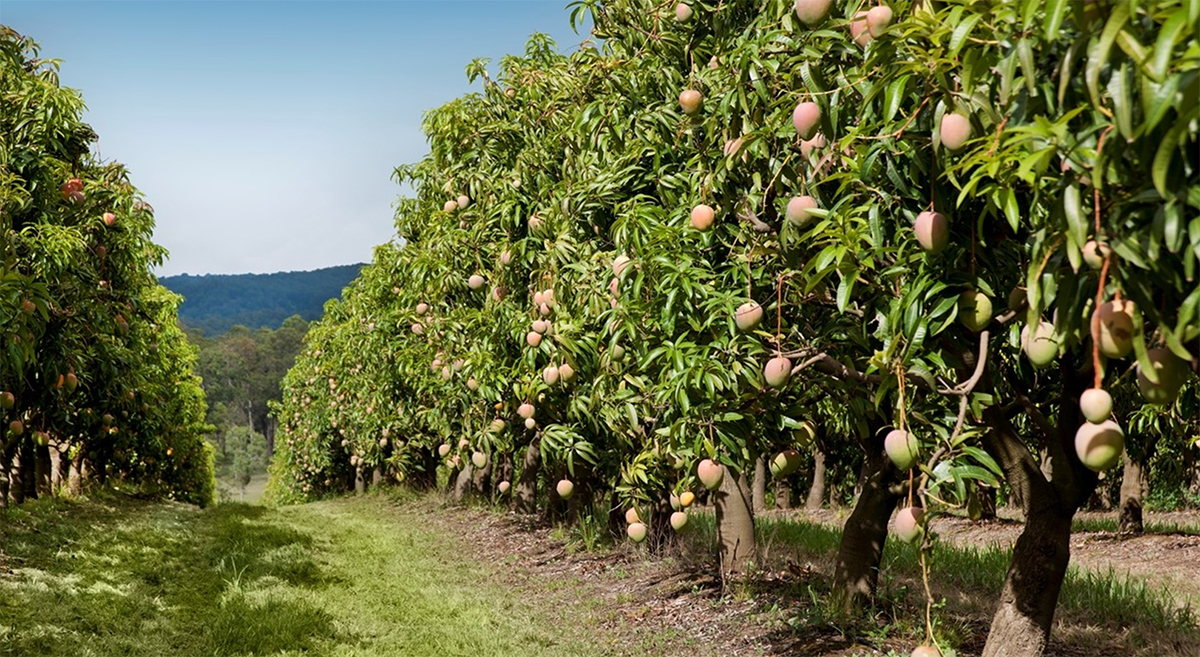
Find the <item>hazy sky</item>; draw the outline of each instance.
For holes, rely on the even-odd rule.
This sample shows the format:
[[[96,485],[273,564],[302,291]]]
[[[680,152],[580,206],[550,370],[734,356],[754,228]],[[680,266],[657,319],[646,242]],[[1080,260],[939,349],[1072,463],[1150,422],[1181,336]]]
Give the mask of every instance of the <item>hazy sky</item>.
[[[419,127],[423,112],[470,91],[463,69],[475,57],[491,57],[493,73],[502,55],[522,53],[528,35],[548,32],[565,52],[573,51],[585,37],[570,30],[567,0],[521,1],[378,0],[369,2],[124,0],[108,1],[0,0],[0,22],[39,42],[43,58],[62,59],[61,84],[80,90],[88,107],[85,119],[99,134],[98,150],[103,159],[123,162],[156,214],[155,240],[172,254],[159,275],[304,270],[371,260],[373,246],[393,239],[392,204],[401,190],[390,180],[394,166],[422,159],[428,148]]]

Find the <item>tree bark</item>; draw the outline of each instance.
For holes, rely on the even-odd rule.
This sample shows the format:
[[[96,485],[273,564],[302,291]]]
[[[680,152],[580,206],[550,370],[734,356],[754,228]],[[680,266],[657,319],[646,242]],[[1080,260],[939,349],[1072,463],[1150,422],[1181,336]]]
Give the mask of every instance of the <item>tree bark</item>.
[[[813,480],[806,500],[805,507],[808,510],[819,510],[822,506],[825,494],[826,478],[826,467],[825,454],[818,446],[814,445],[813,452],[814,463]]]
[[[1123,455],[1123,477],[1120,492],[1119,534],[1140,534],[1144,531],[1142,503],[1145,486],[1145,474],[1141,463],[1131,458],[1127,451]]]
[[[51,458],[50,449],[48,445],[35,445],[34,449],[35,453],[35,469],[37,496],[50,496],[52,493],[52,476],[53,468]]]
[[[481,497],[488,498],[488,494],[490,485],[492,468],[493,464],[491,459],[489,459],[483,468],[476,468],[472,478],[472,483],[474,488],[474,492]]]
[[[366,481],[363,469],[361,465],[355,467],[355,490],[356,494],[364,494],[366,491]]]
[[[755,466],[752,495],[753,505],[753,512],[757,514],[764,512],[766,507],[766,496],[767,474],[766,456],[760,453],[755,460]]]
[[[1003,588],[982,657],[1042,657],[1048,644],[1058,597],[1070,558],[1070,530],[1073,516],[1095,489],[1097,476],[1081,464],[1074,453],[1074,433],[1082,420],[1078,405],[1079,395],[1087,384],[1064,359],[1060,371],[1063,378],[1062,391],[1057,402],[1057,426],[1053,426],[1028,400],[1022,401],[1038,429],[1042,451],[1041,467],[1000,407],[984,410],[984,419],[989,428],[982,438],[983,447],[999,464],[1009,484],[1025,502],[1025,526],[1015,545]]]
[[[720,488],[715,492],[714,498],[719,546],[719,555],[723,579],[736,578],[746,573],[748,564],[756,557],[754,526],[751,495],[745,471],[735,472],[726,467]]]
[[[36,476],[36,456],[34,452],[32,441],[26,437],[21,439],[16,460],[19,465],[17,484],[20,494],[17,503],[22,503],[25,499],[37,499]]]
[[[775,508],[780,509],[787,509],[791,508],[791,501],[790,497],[791,489],[788,478],[776,480],[775,495]]]
[[[73,496],[79,496],[82,492],[84,479],[86,475],[85,464],[85,449],[81,448],[76,455],[71,461],[70,470],[68,477],[68,491]]]
[[[901,496],[892,486],[896,483],[895,468],[882,449],[882,440],[867,451],[859,480],[861,490],[851,514],[845,523],[835,567],[834,592],[841,600],[843,608],[849,613],[857,611],[873,600],[878,584],[879,568],[887,535],[888,522]]]
[[[471,492],[471,487],[474,471],[473,465],[467,459],[454,481],[452,497],[452,502],[457,504],[462,503]]]
[[[536,440],[530,443],[525,452],[523,460],[515,498],[517,512],[530,515],[537,513],[536,494],[538,473],[540,461],[540,452]]]

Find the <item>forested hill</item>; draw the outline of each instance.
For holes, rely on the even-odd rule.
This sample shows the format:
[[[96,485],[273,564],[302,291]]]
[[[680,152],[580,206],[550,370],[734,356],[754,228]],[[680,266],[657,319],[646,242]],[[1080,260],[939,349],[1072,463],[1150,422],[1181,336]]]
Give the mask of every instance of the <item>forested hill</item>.
[[[253,328],[277,328],[286,318],[297,314],[309,322],[321,316],[325,301],[340,296],[342,289],[357,276],[362,263],[308,271],[228,275],[183,275],[164,277],[159,280],[163,285],[184,297],[178,316],[186,326],[203,330],[205,335],[212,337],[227,332],[234,324]]]

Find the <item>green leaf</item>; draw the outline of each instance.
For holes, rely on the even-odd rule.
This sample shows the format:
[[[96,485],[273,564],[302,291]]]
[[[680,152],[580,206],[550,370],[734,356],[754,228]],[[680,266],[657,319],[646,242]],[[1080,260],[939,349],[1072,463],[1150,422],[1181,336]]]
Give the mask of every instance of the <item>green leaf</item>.
[[[1187,127],[1187,122],[1181,120],[1176,123],[1167,134],[1159,145],[1154,158],[1151,169],[1152,178],[1155,188],[1164,199],[1169,197],[1167,186],[1167,177],[1172,159],[1178,143]]]
[[[901,104],[904,94],[905,88],[911,76],[909,75],[903,75],[888,85],[885,95],[885,100],[883,118],[886,123],[892,121]]]
[[[1081,195],[1078,183],[1073,181],[1064,191],[1063,196],[1064,212],[1067,220],[1071,238],[1077,245],[1081,246],[1087,241],[1088,229],[1088,224],[1081,205]]]
[[[952,58],[956,56],[965,43],[966,39],[974,28],[983,17],[983,14],[977,13],[973,13],[955,27],[949,42],[949,51],[948,56]]]
[[[1154,48],[1153,56],[1146,69],[1150,78],[1157,82],[1161,82],[1166,73],[1175,43],[1179,34],[1187,24],[1186,10],[1180,7],[1166,20],[1161,29]]]
[[[1057,39],[1058,33],[1064,18],[1068,5],[1067,0],[1048,0],[1046,11],[1046,19],[1043,33],[1045,41],[1053,41]]]
[[[1129,141],[1135,136],[1132,122],[1132,110],[1131,85],[1128,80],[1133,76],[1127,63],[1113,70],[1108,86],[1108,90],[1113,102],[1116,125],[1119,133]]]
[[[1109,53],[1118,33],[1129,19],[1129,3],[1120,2],[1115,5],[1101,36],[1089,50],[1087,67],[1085,73],[1085,81],[1091,97],[1093,105],[1098,108],[1104,107],[1099,92],[1099,79],[1101,71],[1107,62]]]

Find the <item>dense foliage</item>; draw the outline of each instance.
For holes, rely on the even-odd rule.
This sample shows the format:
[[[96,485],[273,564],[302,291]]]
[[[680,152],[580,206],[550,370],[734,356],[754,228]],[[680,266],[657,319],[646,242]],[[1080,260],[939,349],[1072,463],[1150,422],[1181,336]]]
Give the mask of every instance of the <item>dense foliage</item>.
[[[546,491],[564,477],[589,500],[660,510],[668,494],[700,489],[697,467],[708,458],[725,466],[717,517],[759,455],[801,443],[805,419],[820,427],[826,451],[880,454],[891,430],[906,431],[880,468],[909,472],[908,504],[923,503],[931,514],[969,507],[974,482],[1009,486],[1027,515],[985,654],[1041,654],[1067,559],[1070,520],[1113,460],[1076,447],[1076,432],[1101,426],[1108,413],[1084,423],[1079,398],[1093,386],[1111,393],[1118,423],[1138,422],[1128,441],[1182,452],[1198,433],[1195,375],[1200,345],[1199,105],[1200,47],[1194,29],[1200,3],[1165,0],[1132,3],[1006,2],[894,2],[868,24],[860,2],[797,1],[694,3],[680,7],[629,0],[576,2],[575,18],[590,14],[600,46],[561,56],[545,36],[533,36],[523,57],[505,57],[494,80],[481,60],[467,69],[485,88],[430,112],[424,123],[432,153],[396,172],[418,195],[400,202],[395,225],[406,246],[379,246],[375,260],[309,333],[307,348],[286,379],[271,494],[285,502],[345,489],[366,468],[386,469],[400,478],[427,477],[442,450],[453,472],[492,468],[501,480],[539,466]],[[725,546],[723,568],[747,558]]]
[[[55,485],[81,483],[89,477],[122,477],[178,499],[206,505],[214,496],[212,450],[204,440],[206,403],[193,369],[197,355],[176,323],[179,297],[157,284],[151,269],[165,258],[165,250],[151,242],[153,210],[139,195],[121,164],[99,161],[88,150],[96,135],[80,118],[84,103],[76,91],[59,87],[56,61],[39,59],[37,44],[0,25],[0,415],[3,419],[0,467],[0,502],[50,492]]]
[[[331,267],[309,271],[227,275],[216,274],[194,275],[185,274],[160,278],[159,283],[183,297],[178,316],[189,330],[198,330],[208,337],[217,337],[238,325],[255,329],[280,327],[287,318],[298,314],[305,322],[320,318],[327,300],[339,298],[342,289],[359,274],[362,264]]]

